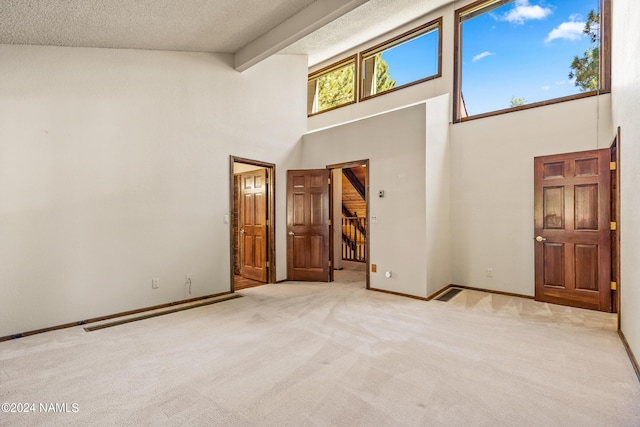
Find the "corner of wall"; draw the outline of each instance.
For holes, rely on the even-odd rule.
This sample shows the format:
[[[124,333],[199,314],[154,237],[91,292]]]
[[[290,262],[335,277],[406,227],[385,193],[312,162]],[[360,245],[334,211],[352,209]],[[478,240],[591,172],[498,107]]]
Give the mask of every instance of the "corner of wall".
[[[425,154],[426,168],[425,172],[426,186],[426,259],[427,271],[426,296],[430,295],[451,283],[451,264],[450,175],[450,140],[449,136],[450,126],[449,122],[450,100],[449,93],[426,101],[425,138],[426,147]]]

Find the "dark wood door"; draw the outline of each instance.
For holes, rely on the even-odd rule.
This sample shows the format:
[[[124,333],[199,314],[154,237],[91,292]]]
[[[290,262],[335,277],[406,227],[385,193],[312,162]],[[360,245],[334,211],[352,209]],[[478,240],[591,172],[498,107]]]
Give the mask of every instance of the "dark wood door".
[[[266,263],[267,243],[267,181],[266,168],[240,174],[240,232],[240,272],[243,277],[263,282],[267,282],[267,267]]]
[[[535,299],[541,301],[603,311],[611,311],[611,299],[610,280],[611,276],[610,201],[610,190],[609,149],[605,149],[535,158],[535,238]]]
[[[329,170],[325,169],[318,170],[289,170],[287,178],[287,230],[288,236],[287,243],[288,279],[302,281],[330,281],[329,250],[330,246],[329,229]]]

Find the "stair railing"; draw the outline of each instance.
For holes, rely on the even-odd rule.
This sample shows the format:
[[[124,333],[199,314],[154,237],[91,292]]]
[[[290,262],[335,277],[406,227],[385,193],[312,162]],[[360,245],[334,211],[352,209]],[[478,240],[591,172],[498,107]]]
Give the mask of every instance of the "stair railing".
[[[362,217],[348,217],[342,216],[342,256],[343,260],[366,262],[366,218]]]

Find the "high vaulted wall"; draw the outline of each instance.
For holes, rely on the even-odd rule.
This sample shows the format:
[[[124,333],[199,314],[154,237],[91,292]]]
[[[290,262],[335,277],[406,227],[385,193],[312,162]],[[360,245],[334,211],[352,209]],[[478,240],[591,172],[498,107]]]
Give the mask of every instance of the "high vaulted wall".
[[[308,140],[312,138],[316,146],[335,147],[335,138],[342,139],[344,146],[359,144],[359,139],[347,131],[337,137],[335,128],[350,129],[354,123],[363,122],[372,128],[396,109],[437,99],[449,101],[449,106],[443,106],[444,127],[426,124],[425,132],[443,132],[447,134],[435,140],[447,139],[447,156],[427,156],[424,174],[428,184],[440,188],[449,188],[446,206],[427,197],[426,209],[436,209],[444,228],[451,231],[447,239],[432,240],[428,232],[425,243],[434,247],[426,263],[448,251],[450,283],[530,296],[534,294],[533,187],[533,158],[539,156],[609,147],[615,134],[611,116],[611,94],[601,95],[454,124],[450,123],[452,115],[451,94],[453,87],[453,38],[455,9],[468,4],[471,0],[446,5],[394,31],[344,53],[341,57],[357,52],[439,17],[443,19],[442,77],[348,106],[310,117],[309,128],[313,136],[306,136],[303,158],[308,159]],[[398,132],[392,143],[399,148],[410,142],[404,140],[406,134]],[[401,292],[416,286],[394,282],[394,291]],[[423,286],[435,292],[442,282],[430,280]],[[377,226],[389,230],[399,226],[394,223]],[[313,68],[320,68],[340,58],[333,58]],[[376,251],[376,241],[372,239],[371,253]],[[438,159],[447,158],[447,164],[437,164]],[[414,295],[422,295],[421,287],[417,287]],[[422,156],[423,152],[416,149],[413,156]],[[487,276],[487,268],[493,269],[492,277]],[[428,150],[430,139],[427,135],[425,143]],[[448,245],[436,248],[444,240]],[[426,194],[436,194],[432,188]],[[398,243],[408,245],[411,240]],[[427,120],[434,117],[427,113]]]
[[[640,306],[640,269],[637,264],[640,254],[640,199],[639,195],[640,171],[640,80],[640,26],[640,2],[633,0],[615,0],[613,4],[612,95],[613,124],[621,128],[620,154],[621,202],[620,206],[621,212],[620,228],[621,244],[621,277],[620,281],[621,311],[621,328],[636,358],[640,359],[640,317],[638,313]]]
[[[449,256],[449,200],[448,97],[444,96],[410,107],[307,134],[303,139],[302,158],[304,168],[323,168],[328,165],[366,159],[370,161],[369,170],[370,235],[367,240],[370,247],[370,262],[377,265],[377,272],[370,275],[370,287],[425,297],[450,283]],[[391,272],[391,278],[384,277],[387,271]],[[384,197],[379,197],[379,191],[384,191]]]
[[[0,45],[0,266],[0,336],[116,313],[188,298],[229,291],[229,225],[223,222],[229,211],[229,155],[277,163],[277,181],[285,189],[286,169],[297,164],[296,146],[306,127],[304,91],[307,65],[305,56],[275,56],[242,74],[232,69],[232,55]],[[283,261],[277,279],[286,278],[284,233],[277,240],[278,259]],[[278,192],[277,212],[285,212],[285,193]],[[160,289],[151,289],[152,278],[160,278]],[[191,295],[186,284],[186,273],[192,276]],[[277,226],[283,230],[285,217],[280,215]]]
[[[452,281],[456,284],[532,296],[534,292],[534,157],[608,147],[614,136],[610,115],[610,96],[606,95],[551,105],[452,125],[451,133],[452,157],[452,235]],[[493,269],[492,277],[487,276],[487,268]]]

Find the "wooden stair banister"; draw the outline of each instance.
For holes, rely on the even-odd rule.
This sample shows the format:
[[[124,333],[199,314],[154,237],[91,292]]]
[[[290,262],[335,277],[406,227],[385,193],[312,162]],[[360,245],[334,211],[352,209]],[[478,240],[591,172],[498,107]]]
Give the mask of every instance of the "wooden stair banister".
[[[342,217],[342,258],[345,260],[357,261],[362,262],[366,261],[365,240],[366,239],[360,230],[366,229],[366,218],[358,217]]]
[[[356,242],[351,240],[348,236],[343,233],[342,232],[342,237],[343,243],[347,244],[351,249],[355,251],[356,247]]]
[[[360,181],[357,174],[350,168],[342,168],[343,175],[350,184],[352,189],[348,189],[349,197],[349,203],[355,203],[355,206],[352,207],[343,201],[342,206],[342,236],[343,259],[353,261],[366,262],[366,225],[367,221],[366,217],[358,217],[356,211],[352,212],[351,209],[364,204],[356,200],[359,198],[366,203],[366,189],[364,183]]]
[[[351,213],[349,209],[343,204],[342,205],[342,211],[343,217],[352,218],[350,217],[355,217],[358,216],[352,213]],[[366,228],[364,227],[359,223],[357,225],[358,230],[362,235],[366,237]]]

